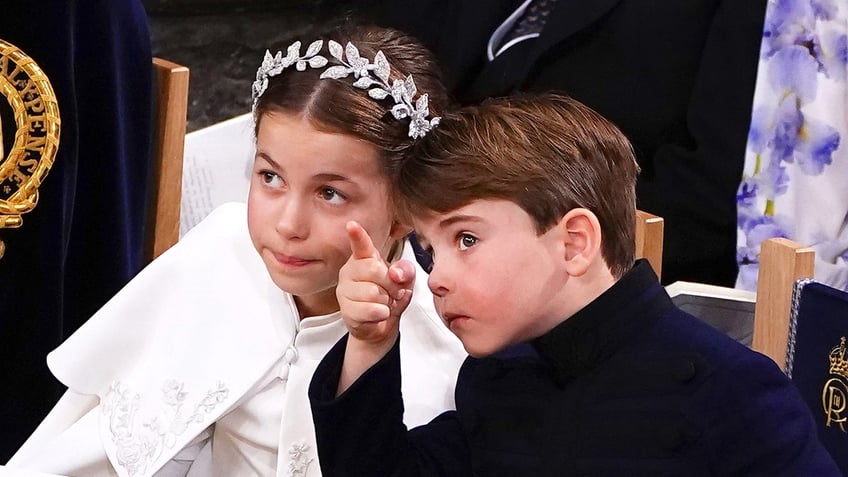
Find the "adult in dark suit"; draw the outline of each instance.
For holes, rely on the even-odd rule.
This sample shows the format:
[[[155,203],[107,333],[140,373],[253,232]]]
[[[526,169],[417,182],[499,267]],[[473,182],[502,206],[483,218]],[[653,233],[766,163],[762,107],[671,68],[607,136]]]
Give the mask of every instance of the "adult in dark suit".
[[[460,101],[466,104],[519,91],[560,91],[580,100],[617,124],[634,145],[641,170],[637,193],[638,207],[665,218],[663,283],[685,280],[733,286],[736,276],[736,191],[741,178],[765,11],[766,0],[547,0],[550,10],[538,37],[516,44],[489,61],[487,43],[501,24],[525,2],[521,0],[417,0],[409,3],[386,0],[353,0],[344,3],[369,20],[394,26],[419,37],[438,57],[446,73],[446,79]]]
[[[21,49],[38,64],[53,84],[61,117],[61,133],[55,163],[39,190],[39,202],[33,211],[24,215],[21,229],[0,229],[7,250],[0,262],[0,335],[3,351],[0,379],[4,391],[0,400],[0,462],[4,462],[33,430],[63,392],[48,370],[44,358],[140,270],[152,127],[152,56],[146,14],[139,0],[101,0],[87,1],[47,0],[35,2],[5,2],[0,11],[0,38]]]

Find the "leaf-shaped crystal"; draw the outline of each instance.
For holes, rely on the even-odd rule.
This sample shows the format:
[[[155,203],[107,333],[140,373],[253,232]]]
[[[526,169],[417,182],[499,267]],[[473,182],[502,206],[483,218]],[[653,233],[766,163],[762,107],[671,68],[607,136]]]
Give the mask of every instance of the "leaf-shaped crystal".
[[[344,66],[337,66],[328,67],[324,72],[321,73],[320,78],[323,79],[329,78],[334,79],[340,79],[349,76],[350,70]]]
[[[274,58],[271,54],[269,50],[266,49],[266,50],[261,67],[261,69],[266,69],[270,68],[273,62]]]
[[[343,47],[337,42],[333,40],[328,40],[328,48],[332,56],[339,60],[342,60],[343,51]]]
[[[354,82],[352,86],[362,89],[366,89],[377,82],[377,81],[367,76],[363,76]]]
[[[287,53],[286,58],[291,62],[295,60],[300,56],[300,52],[301,42],[296,40],[294,43],[290,45],[287,49]]]
[[[381,100],[386,98],[389,94],[389,92],[383,89],[379,88],[373,88],[368,91],[369,96],[374,99]]]
[[[345,52],[348,63],[352,65],[360,61],[360,57],[358,49],[350,42],[348,42],[345,48]]]
[[[390,70],[390,66],[385,56],[382,51],[378,51],[374,59],[375,71],[374,69],[376,75],[384,84],[388,84],[389,80]]]
[[[391,88],[391,93],[393,98],[396,103],[400,103],[403,101],[405,88],[405,83],[402,81],[397,79],[393,81]]]
[[[297,71],[305,71],[307,63],[303,60],[298,60],[296,63],[296,67]]]
[[[304,55],[305,58],[311,57],[317,54],[320,50],[323,45],[323,40],[316,40],[309,45],[305,54]]]
[[[405,84],[404,98],[407,102],[411,104],[413,99],[417,92],[417,89],[413,80],[412,75],[408,75],[404,82]]]
[[[326,65],[328,62],[327,58],[321,55],[312,57],[308,61],[310,68],[320,68]]]
[[[424,93],[416,100],[415,107],[416,111],[421,113],[425,116],[429,115],[428,104],[428,94]]]

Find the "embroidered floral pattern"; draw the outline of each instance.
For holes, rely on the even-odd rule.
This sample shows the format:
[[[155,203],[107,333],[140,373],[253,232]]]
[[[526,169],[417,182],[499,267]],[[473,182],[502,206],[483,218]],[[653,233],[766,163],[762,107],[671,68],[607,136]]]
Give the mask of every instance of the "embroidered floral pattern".
[[[150,416],[139,425],[138,420],[139,402],[142,398],[119,381],[113,382],[108,393],[104,397],[101,408],[109,423],[109,431],[116,449],[116,457],[118,464],[125,469],[130,476],[142,475],[146,473],[148,467],[159,458],[164,449],[173,447],[176,443],[177,438],[187,431],[191,424],[203,422],[205,414],[210,413],[215,407],[226,399],[228,392],[227,386],[220,382],[186,412],[185,406],[188,393],[183,390],[184,384],[175,380],[167,380],[161,388],[163,409],[160,415]]]
[[[771,0],[767,8],[758,74],[764,79],[758,83],[748,140],[748,154],[741,184],[737,192],[738,230],[737,262],[740,270],[737,286],[755,291],[758,269],[758,257],[761,241],[774,237],[795,238],[796,206],[801,202],[798,198],[778,211],[777,199],[791,193],[798,195],[793,189],[802,176],[820,176],[832,165],[842,138],[834,124],[822,119],[812,105],[833,100],[817,94],[824,81],[845,85],[848,60],[848,39],[845,29],[844,1],[824,0]]]
[[[292,444],[288,451],[290,459],[288,470],[290,477],[300,477],[305,476],[310,464],[315,460],[309,456],[310,446],[304,443],[300,443],[298,444]]]

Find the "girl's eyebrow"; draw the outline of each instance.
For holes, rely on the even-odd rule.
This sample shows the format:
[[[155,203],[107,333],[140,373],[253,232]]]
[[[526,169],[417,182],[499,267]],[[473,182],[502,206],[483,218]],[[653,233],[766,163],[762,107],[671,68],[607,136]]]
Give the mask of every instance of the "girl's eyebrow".
[[[271,167],[278,170],[282,168],[280,166],[277,162],[270,158],[270,156],[264,152],[258,151],[256,153],[256,158],[258,158],[262,159],[268,163]]]
[[[353,182],[350,178],[340,174],[334,173],[319,173],[314,176],[315,179],[322,181],[327,181],[329,182],[334,181]],[[272,169],[278,170],[282,170],[282,167],[267,154],[258,150],[256,153],[256,158],[261,159],[268,163]]]
[[[333,173],[319,173],[314,176],[314,178],[322,181],[326,181],[330,182],[335,181],[354,182],[350,178],[339,174]]]

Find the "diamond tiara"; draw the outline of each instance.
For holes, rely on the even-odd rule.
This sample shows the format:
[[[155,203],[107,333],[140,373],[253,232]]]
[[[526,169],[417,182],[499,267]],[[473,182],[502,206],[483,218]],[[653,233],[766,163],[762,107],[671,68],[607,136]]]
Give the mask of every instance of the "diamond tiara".
[[[390,111],[394,118],[399,120],[409,118],[410,122],[408,136],[414,139],[420,138],[439,124],[440,117],[429,118],[428,94],[424,93],[416,98],[417,90],[411,74],[403,80],[397,79],[389,83],[391,68],[382,50],[377,52],[372,63],[369,59],[361,56],[357,48],[350,41],[344,46],[330,39],[327,44],[330,55],[342,64],[330,66],[320,74],[320,79],[343,79],[353,74],[355,80],[352,86],[368,91],[368,95],[375,100],[382,100],[388,97],[393,98],[394,104]],[[269,79],[280,74],[286,69],[294,65],[297,71],[304,71],[308,68],[317,69],[324,68],[330,62],[327,58],[319,54],[323,46],[323,40],[317,40],[309,44],[304,54],[300,55],[301,41],[296,41],[287,48],[286,57],[279,50],[273,57],[267,49],[262,63],[258,70],[252,90],[254,111],[259,98],[268,88]]]

